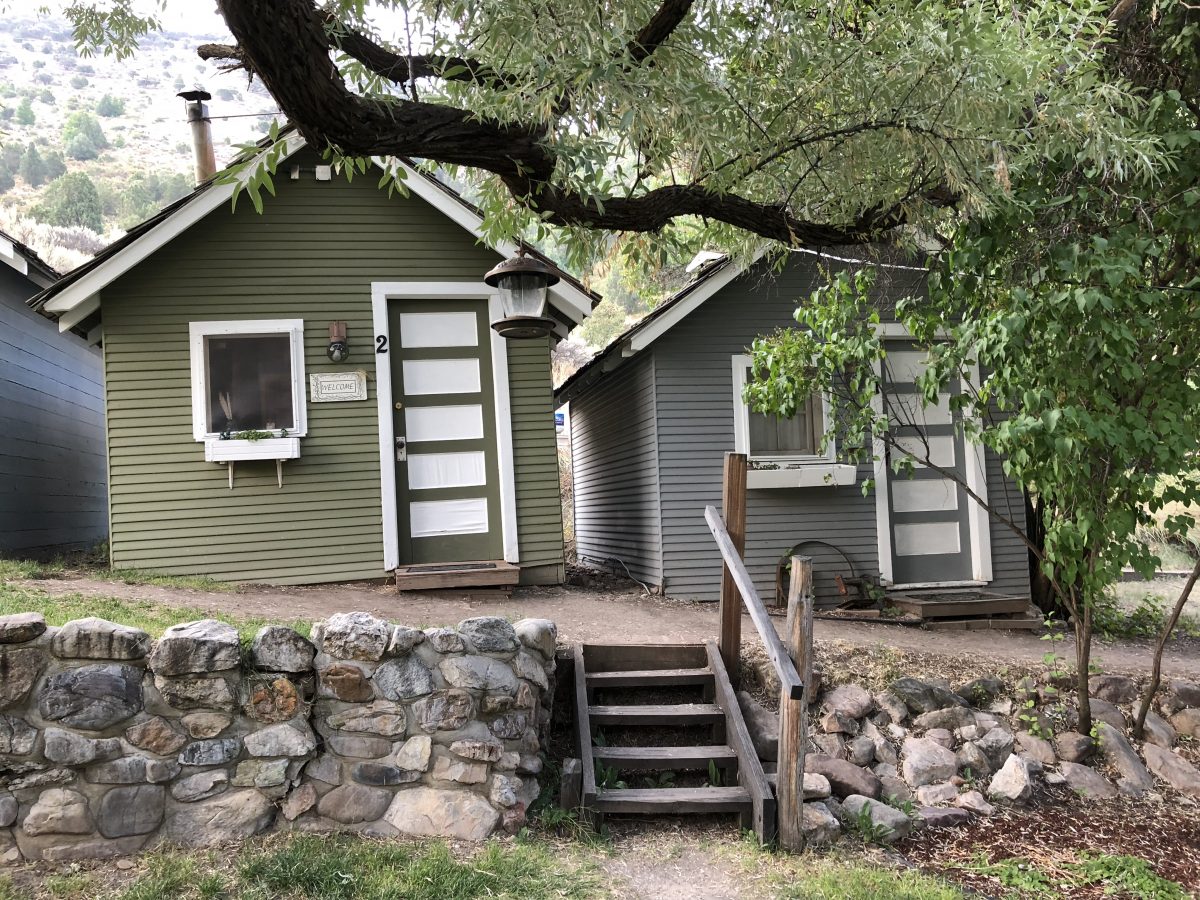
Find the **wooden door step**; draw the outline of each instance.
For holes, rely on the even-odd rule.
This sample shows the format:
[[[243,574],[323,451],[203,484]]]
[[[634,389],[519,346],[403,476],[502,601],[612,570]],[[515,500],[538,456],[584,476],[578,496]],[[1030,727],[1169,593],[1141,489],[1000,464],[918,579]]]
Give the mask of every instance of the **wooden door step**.
[[[513,587],[519,582],[520,568],[503,560],[483,560],[402,566],[395,570],[396,587],[402,591],[437,590],[460,588],[495,587]]]
[[[714,677],[712,671],[706,667],[698,668],[635,670],[603,672],[587,672],[586,681],[589,688],[657,687],[674,686],[706,685],[712,683]]]
[[[615,769],[622,770],[706,770],[711,762],[722,770],[736,767],[737,756],[734,750],[726,745],[702,745],[697,746],[641,747],[594,747],[592,751],[594,758]]]
[[[694,704],[652,705],[592,705],[588,707],[588,716],[592,725],[688,725],[713,724],[724,721],[725,713],[715,704]]]
[[[1010,615],[1024,613],[1029,604],[1029,599],[979,590],[946,589],[905,591],[888,594],[887,604],[908,613],[915,614],[926,620],[978,616]]]
[[[741,787],[705,787],[695,788],[606,789],[599,792],[594,803],[598,811],[610,813],[669,815],[682,814],[724,813],[730,812],[747,813],[751,811],[753,802],[748,791]]]

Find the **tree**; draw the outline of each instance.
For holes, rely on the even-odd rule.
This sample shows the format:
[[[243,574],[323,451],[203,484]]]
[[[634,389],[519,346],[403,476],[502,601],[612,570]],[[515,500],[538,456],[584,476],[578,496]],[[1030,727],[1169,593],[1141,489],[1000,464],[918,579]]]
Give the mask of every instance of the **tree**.
[[[124,114],[125,110],[125,102],[121,99],[106,93],[97,104],[96,109],[97,114],[103,117],[116,117]]]
[[[0,161],[0,194],[6,193],[15,186],[15,180],[12,171],[4,161]]]
[[[598,350],[605,348],[611,341],[625,330],[628,321],[625,308],[605,297],[593,310],[591,315],[578,330],[577,334],[589,347]]]
[[[21,178],[32,187],[38,187],[48,179],[48,168],[35,145],[31,141],[22,156],[19,171]]]
[[[1171,10],[1156,24],[1149,13],[1106,49],[1108,70],[1128,76],[1149,98],[1136,125],[1169,149],[1158,178],[1120,177],[1077,165],[1074,155],[1051,155],[1017,173],[1005,173],[1009,192],[989,212],[961,223],[946,252],[934,257],[929,294],[901,301],[896,312],[929,355],[930,366],[920,383],[926,403],[960,384],[968,386],[954,404],[979,416],[962,420],[962,430],[1002,456],[1007,473],[1036,497],[1035,517],[1027,531],[1006,520],[1025,540],[1074,630],[1080,731],[1091,728],[1087,686],[1094,610],[1127,565],[1147,576],[1160,562],[1136,534],[1167,506],[1200,504],[1197,437],[1200,428],[1200,234],[1200,105],[1200,61],[1193,52],[1198,31],[1182,10]],[[833,393],[843,445],[859,456],[872,457],[873,438],[891,448],[893,466],[934,465],[925,449],[906,450],[875,402],[885,353],[872,324],[879,319],[869,295],[871,273],[841,274],[796,312],[799,326],[755,343],[754,360],[761,377],[749,389],[755,408],[786,413],[815,388]],[[1165,517],[1166,532],[1182,536],[1194,521],[1183,511]],[[970,375],[976,365],[985,374],[972,387]]]
[[[67,142],[65,148],[66,154],[73,159],[83,161],[94,159],[99,155],[99,151],[93,141],[87,134],[80,132],[72,136]]]
[[[65,174],[67,170],[63,155],[60,151],[52,150],[47,153],[44,158],[46,169],[46,180],[51,181]]]
[[[83,88],[88,86],[89,80],[86,76],[78,74],[71,77],[69,84],[75,90],[80,90]]]
[[[17,107],[16,116],[17,123],[24,126],[30,126],[34,124],[36,120],[36,116],[32,109],[29,97],[25,96]]]
[[[69,146],[72,140],[80,136],[84,136],[96,151],[107,148],[108,143],[98,120],[90,114],[84,111],[79,111],[74,113],[69,117],[63,127],[62,138],[64,146]]]
[[[89,177],[80,171],[61,176],[48,186],[41,201],[32,211],[33,217],[47,224],[62,226],[76,226],[99,232],[103,230],[101,203],[95,186]]]
[[[682,0],[617,0],[598,8],[586,0],[555,0],[529,5],[383,1],[409,17],[409,29],[391,42],[367,22],[368,8],[355,0],[221,0],[218,7],[238,44],[200,47],[201,56],[258,77],[312,146],[328,150],[344,169],[377,155],[416,157],[478,176],[490,237],[564,225],[566,246],[579,257],[598,254],[609,231],[660,235],[677,219],[699,220],[708,236],[743,249],[745,233],[794,246],[870,242],[906,223],[938,221],[947,207],[985,209],[1001,195],[993,174],[999,152],[1013,165],[1054,148],[1076,147],[1087,132],[1100,134],[1080,163],[1106,170],[1153,166],[1155,148],[1127,125],[1138,100],[1100,69],[1107,8],[1096,1],[1035,0],[1014,14],[1009,5],[986,2],[965,7],[949,0],[884,5],[855,2],[827,6]],[[126,54],[157,21],[133,13],[130,3],[71,6],[78,45]],[[425,35],[422,46],[409,46],[407,34]]]

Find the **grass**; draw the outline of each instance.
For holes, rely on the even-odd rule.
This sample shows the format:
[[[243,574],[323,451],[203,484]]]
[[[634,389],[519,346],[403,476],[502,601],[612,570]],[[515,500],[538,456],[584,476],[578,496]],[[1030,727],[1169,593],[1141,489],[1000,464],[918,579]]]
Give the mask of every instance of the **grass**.
[[[990,863],[982,857],[962,868],[966,871],[995,878],[1002,886],[1019,892],[1020,896],[1038,898],[1042,900],[1058,900],[1071,895],[1072,889],[1101,888],[1105,896],[1123,896],[1136,897],[1140,900],[1186,900],[1190,895],[1181,885],[1158,875],[1146,861],[1135,857],[1103,853],[1083,852],[1075,859],[1056,865],[1051,870],[1023,857],[1013,857]]]
[[[101,562],[93,555],[83,557],[57,558],[47,561],[0,558],[0,581],[61,578],[71,574],[78,574],[95,580],[112,581],[132,585],[146,585],[180,589],[216,592],[232,592],[238,589],[237,585],[203,576],[187,576],[165,575],[129,568],[111,568]]]

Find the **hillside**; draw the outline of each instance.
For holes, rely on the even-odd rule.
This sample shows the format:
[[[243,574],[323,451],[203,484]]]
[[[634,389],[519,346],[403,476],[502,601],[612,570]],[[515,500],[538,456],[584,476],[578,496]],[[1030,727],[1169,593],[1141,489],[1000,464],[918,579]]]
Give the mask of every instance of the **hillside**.
[[[218,72],[215,65],[198,59],[194,48],[221,36],[163,32],[147,36],[135,58],[119,61],[109,57],[79,58],[66,20],[17,15],[0,25],[0,202],[6,222],[27,218],[59,225],[80,224],[74,205],[63,222],[62,203],[50,211],[63,187],[50,188],[62,173],[84,173],[94,186],[101,222],[86,222],[110,240],[114,233],[136,223],[193,187],[191,139],[179,91],[202,85],[214,95],[210,108],[214,118],[212,131],[219,165],[233,157],[235,146],[263,134],[277,111],[273,101],[260,84],[248,86],[244,77]]]

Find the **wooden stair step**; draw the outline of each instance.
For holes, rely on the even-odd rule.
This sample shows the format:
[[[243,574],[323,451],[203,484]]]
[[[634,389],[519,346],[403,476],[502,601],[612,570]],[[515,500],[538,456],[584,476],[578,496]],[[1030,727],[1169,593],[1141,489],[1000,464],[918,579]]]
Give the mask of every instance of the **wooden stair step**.
[[[733,749],[724,745],[653,747],[592,747],[593,758],[620,770],[662,770],[707,769],[711,761],[719,768],[726,769],[737,765],[737,757]]]
[[[721,708],[714,704],[702,703],[698,704],[646,705],[592,705],[587,708],[591,725],[620,724],[624,725],[647,724],[677,725],[696,724],[710,724],[724,721],[725,716]]]
[[[748,792],[742,787],[706,787],[694,788],[606,789],[600,791],[595,803],[596,808],[605,813],[637,813],[667,815],[693,813],[746,812],[752,808],[752,801]]]
[[[600,688],[681,686],[711,684],[714,678],[712,671],[706,668],[694,668],[592,672],[587,673],[586,678],[589,687]]]

